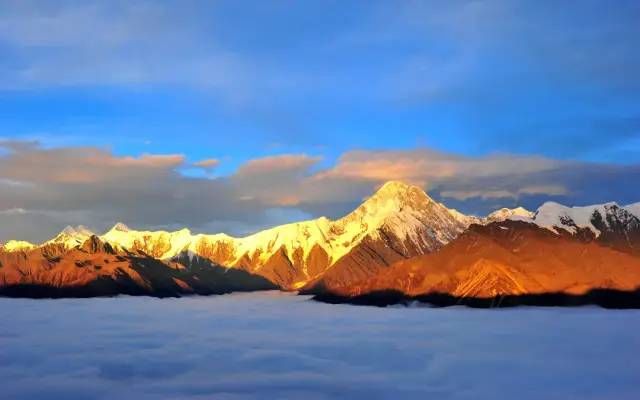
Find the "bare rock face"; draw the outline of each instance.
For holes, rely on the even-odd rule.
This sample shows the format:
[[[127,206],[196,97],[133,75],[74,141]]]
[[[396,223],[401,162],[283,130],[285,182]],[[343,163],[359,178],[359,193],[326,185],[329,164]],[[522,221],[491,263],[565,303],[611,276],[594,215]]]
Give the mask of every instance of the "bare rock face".
[[[598,241],[613,248],[635,254],[640,256],[640,219],[623,208],[615,204],[612,204],[604,209],[607,211],[603,214],[596,210],[592,215],[591,222],[600,233],[598,237]]]
[[[329,255],[325,249],[321,245],[315,244],[312,248],[307,258],[305,263],[306,271],[305,276],[312,277],[318,276],[325,272],[330,265],[331,260]]]
[[[293,256],[289,256],[285,248],[279,248],[263,265],[253,269],[254,272],[266,278],[280,287],[286,287],[293,282],[303,279],[303,274],[300,259]]]
[[[405,259],[406,257],[401,253],[388,246],[383,242],[367,238],[360,243],[349,253],[324,272],[317,280],[308,284],[304,291],[314,290],[314,288],[326,288],[350,286],[374,276],[395,262]]]
[[[115,254],[115,251],[111,245],[102,241],[101,241],[97,236],[93,235],[88,239],[80,246],[80,250],[90,254],[101,253],[111,254]]]
[[[623,291],[634,291],[640,288],[640,257],[613,249],[595,241],[582,241],[571,236],[559,235],[530,223],[514,221],[505,221],[484,226],[475,225],[439,251],[429,254],[400,261],[381,271],[372,278],[353,284],[340,286],[325,285],[323,289],[327,292],[345,296],[353,296],[382,291],[396,291],[409,296],[416,296],[434,293],[444,294],[456,298],[491,298],[497,296],[515,296],[527,294],[561,293],[572,295],[580,295],[595,289],[611,289]]]

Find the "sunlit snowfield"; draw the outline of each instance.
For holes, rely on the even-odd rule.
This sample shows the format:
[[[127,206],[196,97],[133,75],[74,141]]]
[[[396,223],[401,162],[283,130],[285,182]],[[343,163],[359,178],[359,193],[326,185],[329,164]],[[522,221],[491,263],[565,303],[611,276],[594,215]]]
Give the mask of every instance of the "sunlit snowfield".
[[[497,310],[357,307],[316,303],[302,297],[277,293],[261,293],[175,299],[134,298],[130,297],[71,300],[30,300],[0,299],[0,397],[8,399],[156,399],[332,398],[391,399],[407,398],[460,399],[496,398],[523,399],[640,399],[640,311],[614,311],[595,308],[525,308]]]

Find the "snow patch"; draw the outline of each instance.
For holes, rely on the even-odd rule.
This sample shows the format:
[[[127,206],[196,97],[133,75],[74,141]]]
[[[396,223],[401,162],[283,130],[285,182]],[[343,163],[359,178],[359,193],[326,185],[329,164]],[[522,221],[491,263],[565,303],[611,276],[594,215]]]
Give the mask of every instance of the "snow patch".
[[[557,227],[575,234],[578,228],[585,228],[591,230],[597,237],[601,234],[600,230],[595,227],[592,221],[599,214],[604,224],[608,227],[608,222],[607,215],[615,214],[620,208],[615,202],[587,206],[575,207],[568,207],[555,202],[545,202],[537,211],[534,217],[534,221],[537,225],[548,229],[557,233]]]
[[[531,221],[534,215],[534,213],[522,207],[511,208],[502,208],[491,213],[485,218],[485,223],[497,222],[501,222],[507,220]]]
[[[630,204],[624,207],[625,209],[638,218],[640,218],[640,202],[636,202],[638,203]]]
[[[33,249],[37,247],[35,244],[26,241],[16,240],[11,240],[7,242],[1,248],[5,251],[9,252],[24,251]]]

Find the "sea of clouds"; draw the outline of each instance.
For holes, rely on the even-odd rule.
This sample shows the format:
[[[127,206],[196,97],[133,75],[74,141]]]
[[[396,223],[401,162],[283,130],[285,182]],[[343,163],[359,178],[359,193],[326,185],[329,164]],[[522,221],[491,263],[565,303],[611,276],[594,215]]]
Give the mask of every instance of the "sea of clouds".
[[[217,399],[296,398],[403,399],[420,398],[451,399],[503,398],[508,399],[640,399],[640,311],[619,311],[596,308],[524,308],[492,310],[461,308],[381,308],[321,304],[300,296],[267,292],[261,293],[167,299],[125,297],[93,299],[44,300],[0,299],[0,385],[3,399]]]

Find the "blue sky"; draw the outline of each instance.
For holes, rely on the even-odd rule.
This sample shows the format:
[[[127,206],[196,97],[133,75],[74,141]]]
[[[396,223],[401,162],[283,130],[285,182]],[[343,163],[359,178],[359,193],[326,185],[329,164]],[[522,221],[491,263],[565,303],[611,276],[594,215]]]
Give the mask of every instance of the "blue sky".
[[[78,158],[86,148],[98,148],[114,159],[167,154],[181,154],[182,160],[164,172],[207,185],[233,181],[247,163],[267,157],[285,157],[287,167],[292,155],[299,156],[296,170],[279,177],[273,190],[291,189],[286,198],[308,197],[299,181],[326,171],[334,178],[356,151],[371,152],[391,170],[398,163],[419,159],[429,165],[433,159],[455,162],[475,160],[494,165],[495,158],[512,157],[515,167],[537,157],[556,168],[479,177],[403,173],[348,175],[347,184],[326,186],[329,191],[349,187],[349,196],[307,198],[296,202],[267,201],[252,188],[240,197],[260,198],[250,221],[231,220],[251,226],[274,222],[263,216],[270,213],[298,216],[339,215],[386,178],[408,180],[423,186],[437,198],[469,212],[482,213],[496,206],[522,204],[533,208],[549,198],[574,204],[611,200],[625,203],[640,200],[640,189],[636,188],[640,155],[640,54],[637,50],[640,33],[640,4],[636,1],[588,1],[559,3],[548,1],[267,1],[227,2],[169,1],[57,2],[28,1],[4,3],[0,10],[0,139],[38,143],[30,150],[41,156],[51,149],[68,150]],[[28,197],[0,200],[3,210],[25,209]],[[39,212],[61,208],[53,195],[33,208]],[[191,164],[204,159],[218,159],[216,168],[202,169]],[[223,216],[211,214],[200,226],[215,228]],[[477,181],[490,178],[491,194],[479,193]],[[134,221],[143,226],[164,225],[152,218]],[[175,216],[167,224],[194,223],[192,219]],[[7,164],[26,154],[10,149]],[[108,224],[118,209],[93,224]],[[76,209],[91,214],[88,204],[78,204]],[[127,188],[123,196],[134,199],[139,195]],[[0,171],[1,179],[16,180],[10,173]]]

